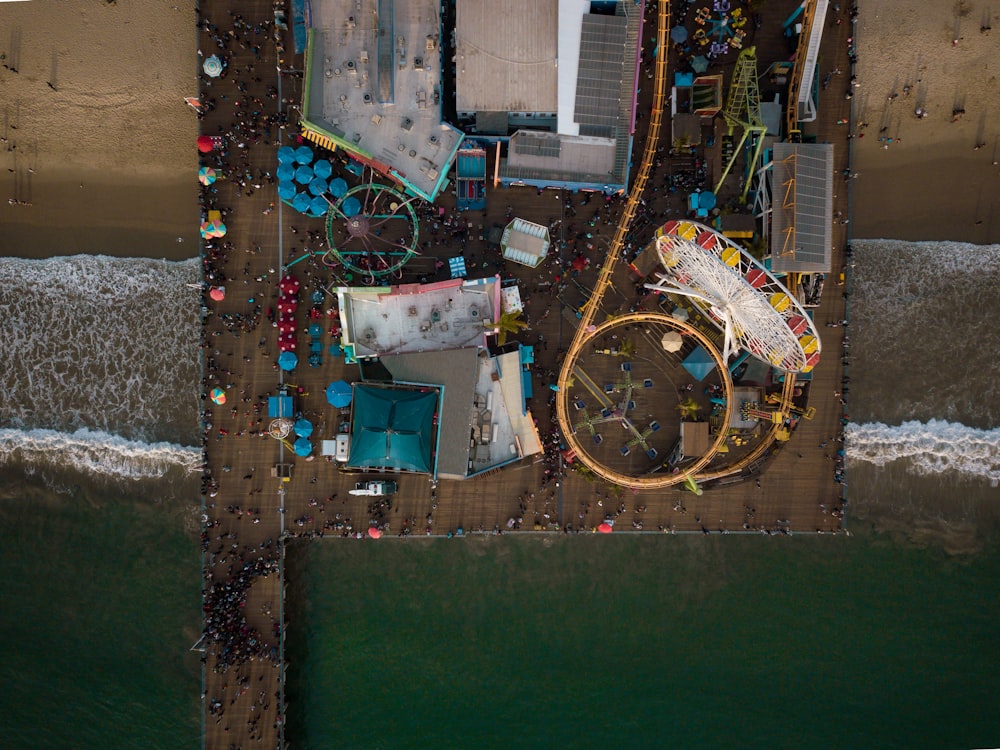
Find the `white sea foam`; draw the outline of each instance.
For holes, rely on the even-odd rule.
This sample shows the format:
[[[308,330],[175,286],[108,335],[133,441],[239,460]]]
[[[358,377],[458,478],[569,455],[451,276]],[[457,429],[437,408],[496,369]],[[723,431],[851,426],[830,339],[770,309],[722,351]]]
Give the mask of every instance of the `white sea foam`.
[[[995,486],[1000,484],[1000,429],[979,429],[941,420],[931,420],[927,422],[908,421],[894,427],[881,423],[847,424],[845,435],[848,461],[865,461],[881,467],[895,461],[906,461],[915,472],[924,475],[956,472],[962,475],[983,478]]]
[[[169,443],[147,443],[129,440],[106,432],[81,429],[68,433],[42,429],[23,430],[0,428],[0,465],[16,460],[22,464],[28,474],[34,474],[37,470],[51,467],[76,470],[94,477],[116,480],[133,479],[154,479],[162,477],[173,468],[192,473],[201,469],[202,449]]]
[[[36,260],[0,258],[0,312],[4,334],[0,339],[0,425],[28,430],[42,427],[67,433],[84,427],[135,440],[193,442],[197,439],[199,356],[199,291],[189,286],[200,281],[198,259],[176,262],[139,258],[114,258],[102,256],[75,256]]]

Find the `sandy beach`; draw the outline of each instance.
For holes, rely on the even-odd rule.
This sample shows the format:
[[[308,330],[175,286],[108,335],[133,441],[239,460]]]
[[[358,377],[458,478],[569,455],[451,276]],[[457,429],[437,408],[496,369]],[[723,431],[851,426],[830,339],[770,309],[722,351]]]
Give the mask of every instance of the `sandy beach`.
[[[917,0],[859,2],[857,86],[854,91],[854,191],[851,235],[866,238],[889,238],[916,241],[949,240],[985,244],[1000,243],[1000,127],[995,120],[1000,102],[1000,30],[989,30],[1000,17],[996,8],[984,0],[931,3]],[[829,89],[842,96],[851,86],[848,73],[833,77]],[[825,76],[833,66],[820,64],[819,76]]]
[[[4,56],[0,76],[2,94],[2,175],[0,254],[42,257],[79,253],[181,258],[197,254],[197,118],[183,97],[197,95],[195,14],[192,3],[151,0],[110,5],[103,0],[75,0],[59,3],[12,3],[0,5],[0,51]]]

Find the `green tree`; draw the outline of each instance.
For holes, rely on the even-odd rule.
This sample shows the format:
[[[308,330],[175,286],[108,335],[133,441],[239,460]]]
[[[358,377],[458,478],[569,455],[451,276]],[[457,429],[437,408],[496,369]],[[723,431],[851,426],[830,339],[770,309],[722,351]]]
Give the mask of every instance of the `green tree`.
[[[506,342],[509,334],[515,334],[528,327],[528,323],[521,318],[521,311],[514,312],[504,311],[496,322],[485,322],[484,325],[489,328],[492,328],[498,337],[497,341],[498,345],[503,346]]]

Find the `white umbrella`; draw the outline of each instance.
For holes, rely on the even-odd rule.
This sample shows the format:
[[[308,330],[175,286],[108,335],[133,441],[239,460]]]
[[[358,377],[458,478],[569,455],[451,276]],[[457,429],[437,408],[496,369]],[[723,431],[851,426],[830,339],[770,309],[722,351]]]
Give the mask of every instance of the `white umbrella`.
[[[661,337],[661,345],[664,350],[668,352],[677,352],[683,347],[683,339],[680,333],[676,331],[668,331]]]
[[[223,65],[221,59],[216,55],[212,55],[205,59],[203,65],[203,69],[206,75],[214,78],[220,76],[223,70]]]

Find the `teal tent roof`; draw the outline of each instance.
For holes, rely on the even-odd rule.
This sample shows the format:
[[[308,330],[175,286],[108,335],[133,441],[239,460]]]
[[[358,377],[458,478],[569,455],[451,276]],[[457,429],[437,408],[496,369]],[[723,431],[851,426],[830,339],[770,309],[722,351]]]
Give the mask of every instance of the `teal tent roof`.
[[[348,465],[357,468],[376,468],[383,467],[425,473],[432,473],[432,449],[434,434],[434,417],[438,399],[436,391],[418,391],[360,385],[355,385],[352,421],[352,437]]]
[[[700,382],[712,372],[716,368],[716,364],[711,354],[699,345],[690,353],[682,363],[682,366],[695,378]]]

